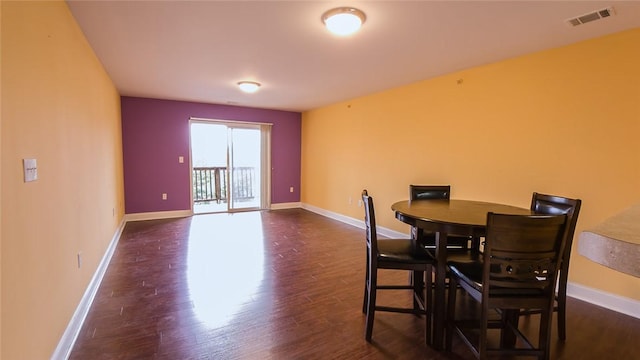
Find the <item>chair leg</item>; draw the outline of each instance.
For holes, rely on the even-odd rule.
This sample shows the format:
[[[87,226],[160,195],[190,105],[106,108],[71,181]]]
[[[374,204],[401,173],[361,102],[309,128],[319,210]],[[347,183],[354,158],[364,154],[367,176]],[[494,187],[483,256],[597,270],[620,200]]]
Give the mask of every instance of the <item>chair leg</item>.
[[[553,307],[550,309],[542,311],[540,320],[539,337],[539,342],[538,346],[540,350],[543,350],[543,355],[539,358],[545,360],[550,360],[551,336],[551,331],[552,323],[551,318],[552,320]]]
[[[501,309],[502,316],[502,322],[501,337],[500,339],[501,343],[501,347],[506,348],[514,348],[516,341],[516,335],[510,330],[507,324],[511,324],[516,330],[518,327],[519,314],[520,310],[518,309]]]
[[[367,286],[365,283],[365,286],[363,298],[363,304],[362,311],[365,315],[367,313],[368,295]]]
[[[430,266],[428,270],[425,274],[425,287],[424,285],[425,293],[425,324],[426,330],[425,335],[427,344],[431,344],[432,330],[432,324],[433,302],[432,275],[433,270]]]
[[[481,359],[487,359],[488,340],[488,327],[489,323],[488,318],[488,313],[489,309],[487,304],[483,302],[481,305],[482,309],[481,311],[480,328],[479,342],[477,347],[480,360]]]
[[[558,296],[557,304],[558,308],[557,320],[558,324],[558,336],[561,341],[566,341],[566,293],[561,292]]]
[[[413,289],[414,293],[417,294],[420,299],[424,302],[423,290],[424,286],[424,272],[420,271],[412,271],[411,274],[413,282],[412,281]],[[421,307],[414,295],[413,302],[413,307],[416,311]]]
[[[368,284],[368,299],[366,317],[366,322],[365,329],[366,327],[365,336],[366,341],[370,342],[372,338],[372,333],[375,314],[376,303],[377,273],[376,269],[370,272],[370,276]]]
[[[558,294],[556,299],[558,312],[557,316],[558,328],[558,335],[560,340],[565,341],[566,339],[566,290],[568,278],[567,272],[561,270],[559,278],[558,289]]]
[[[480,243],[480,238],[476,236],[474,236],[471,241],[471,246],[470,250],[478,252],[479,251]]]
[[[452,341],[454,332],[455,322],[456,295],[457,282],[454,278],[450,277],[449,279],[448,300],[447,308],[446,329],[445,349],[448,351],[452,351]]]
[[[369,261],[370,263],[369,255],[369,251],[367,248],[366,259],[365,282],[364,289],[363,302],[362,311],[365,315],[367,312],[368,300],[368,296],[369,276],[369,270],[370,266]]]

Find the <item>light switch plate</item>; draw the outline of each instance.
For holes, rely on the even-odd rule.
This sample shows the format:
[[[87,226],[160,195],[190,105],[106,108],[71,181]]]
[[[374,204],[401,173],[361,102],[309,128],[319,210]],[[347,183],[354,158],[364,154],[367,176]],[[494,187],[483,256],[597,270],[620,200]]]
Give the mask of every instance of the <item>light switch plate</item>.
[[[23,159],[24,175],[24,180],[25,182],[29,182],[37,180],[37,163],[36,159]]]

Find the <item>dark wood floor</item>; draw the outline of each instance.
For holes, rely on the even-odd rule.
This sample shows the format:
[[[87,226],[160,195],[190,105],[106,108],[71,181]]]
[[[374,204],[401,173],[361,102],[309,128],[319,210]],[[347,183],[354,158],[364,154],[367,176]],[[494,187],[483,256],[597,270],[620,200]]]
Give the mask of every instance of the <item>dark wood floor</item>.
[[[365,261],[364,231],[301,209],[244,213],[200,215],[189,218],[134,222],[126,225],[116,251],[71,355],[71,359],[425,359],[472,359],[471,353],[456,340],[452,353],[436,351],[424,344],[424,319],[406,314],[378,313],[374,327],[373,344],[364,340],[364,316],[361,312]],[[552,359],[639,359],[640,320],[569,298],[568,337],[566,343],[558,342],[554,324]],[[378,300],[395,304],[410,304],[410,294],[398,293]],[[388,281],[407,281],[404,273],[389,272],[380,276]]]

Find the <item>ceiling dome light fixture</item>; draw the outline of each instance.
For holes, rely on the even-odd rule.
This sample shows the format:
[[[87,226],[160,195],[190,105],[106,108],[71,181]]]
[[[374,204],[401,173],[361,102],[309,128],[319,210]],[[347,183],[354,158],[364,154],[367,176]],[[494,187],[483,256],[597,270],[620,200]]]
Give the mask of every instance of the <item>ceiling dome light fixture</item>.
[[[248,93],[254,93],[258,90],[261,85],[260,83],[251,81],[241,81],[237,83],[237,84],[242,91]]]
[[[352,34],[359,30],[362,25],[366,20],[366,16],[364,12],[358,9],[350,7],[339,7],[326,11],[322,16],[322,21],[329,31],[339,36],[347,36]]]

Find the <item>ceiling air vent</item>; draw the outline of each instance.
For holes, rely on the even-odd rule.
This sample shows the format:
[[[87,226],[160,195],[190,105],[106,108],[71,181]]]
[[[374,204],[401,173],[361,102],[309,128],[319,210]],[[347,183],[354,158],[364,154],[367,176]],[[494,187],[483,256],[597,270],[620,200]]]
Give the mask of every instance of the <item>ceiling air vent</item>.
[[[567,19],[565,22],[571,26],[576,26],[597,20],[615,15],[615,11],[614,11],[613,7],[610,7],[595,11],[573,18]]]

